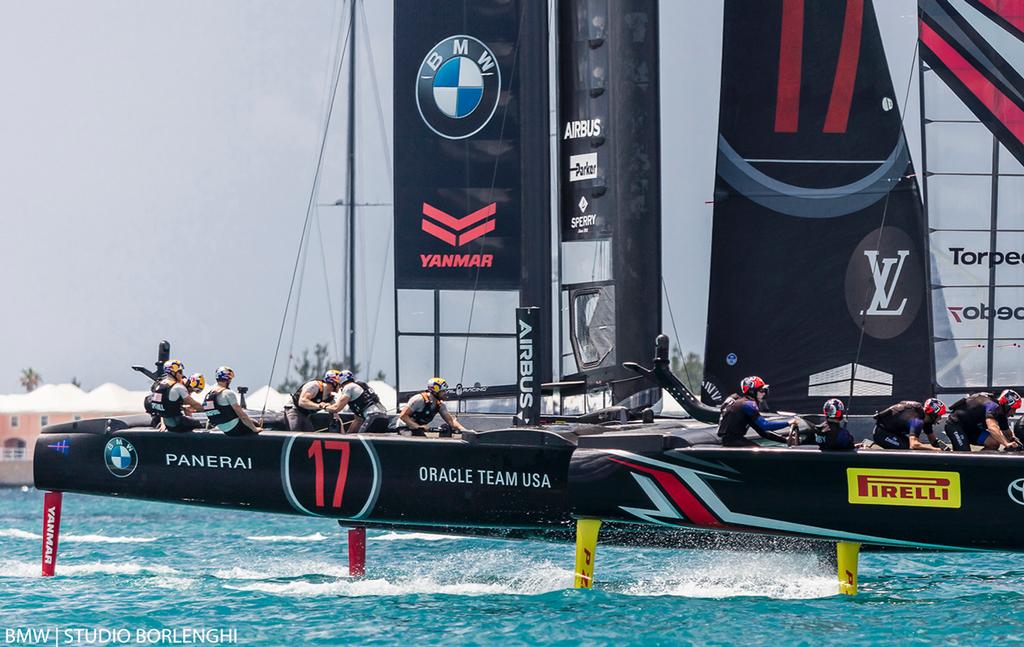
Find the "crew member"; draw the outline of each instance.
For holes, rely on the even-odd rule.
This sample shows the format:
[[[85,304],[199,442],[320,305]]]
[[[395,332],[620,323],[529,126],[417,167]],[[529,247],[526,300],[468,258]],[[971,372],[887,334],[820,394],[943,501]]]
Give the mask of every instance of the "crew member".
[[[718,433],[724,447],[739,447],[758,446],[755,442],[745,437],[748,429],[752,428],[763,438],[783,443],[787,442],[786,438],[773,432],[798,423],[795,419],[784,421],[768,421],[761,414],[760,406],[767,396],[769,386],[759,376],[751,376],[741,380],[741,395],[735,398],[731,397],[723,404]]]
[[[935,435],[934,426],[947,412],[947,407],[940,399],[930,398],[923,403],[915,401],[901,401],[873,415],[876,423],[873,435],[873,442],[884,449],[943,450],[943,444]],[[926,435],[930,442],[926,444],[920,440],[922,435]]]
[[[194,373],[185,380],[185,385],[190,395],[197,396],[204,390],[206,385],[204,376],[200,373]],[[184,406],[188,414],[194,414],[199,412],[188,405]]]
[[[825,402],[822,409],[825,421],[819,425],[813,425],[813,429],[815,442],[822,451],[845,451],[854,449],[854,438],[846,427],[845,416],[845,405],[840,399],[832,398]]]
[[[1015,391],[1008,389],[999,394],[998,398],[989,393],[976,393],[960,400],[953,404],[945,426],[945,431],[955,451],[970,451],[970,445],[982,445],[987,449],[1020,449],[1021,444],[1009,431],[1009,418],[1021,405],[1021,396]]]
[[[202,427],[202,422],[185,414],[184,408],[187,407],[194,411],[202,410],[202,405],[192,397],[185,383],[183,363],[177,360],[170,360],[164,366],[165,377],[154,387],[150,404],[154,413],[160,417],[165,428],[172,432],[185,432]]]
[[[229,387],[236,373],[229,366],[220,366],[216,372],[216,380],[217,384],[206,396],[203,403],[203,407],[210,424],[215,426],[227,436],[244,436],[257,434],[261,432],[262,428],[256,425],[240,405],[238,395]]]
[[[451,433],[450,430],[466,431],[465,429],[448,409],[443,401],[448,391],[448,383],[440,377],[434,377],[428,381],[426,390],[410,398],[402,410],[396,424],[398,429],[407,428],[415,435],[423,435],[436,415],[440,415],[449,428],[442,433]]]
[[[367,431],[374,426],[375,421],[387,417],[386,409],[381,405],[379,397],[367,383],[356,380],[351,370],[340,370],[341,382],[340,392],[334,403],[325,409],[337,415],[347,404],[354,417],[348,427],[348,433],[358,433]]]
[[[341,384],[341,372],[336,369],[327,370],[322,380],[311,380],[302,385],[292,396],[292,404],[284,409],[289,430],[310,432],[315,430],[310,416],[317,411],[327,409],[330,405],[335,391]]]

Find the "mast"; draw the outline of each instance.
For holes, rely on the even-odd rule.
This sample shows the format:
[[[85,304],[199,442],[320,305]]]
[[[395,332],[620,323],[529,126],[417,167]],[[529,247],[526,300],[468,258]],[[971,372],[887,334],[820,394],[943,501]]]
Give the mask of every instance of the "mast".
[[[356,10],[357,0],[350,0],[348,67],[349,90],[348,95],[347,175],[347,241],[348,279],[346,288],[348,295],[347,319],[346,323],[348,332],[347,351],[345,359],[346,365],[355,371],[355,313],[356,291],[355,266],[355,235],[356,231],[355,220],[355,133],[356,87],[355,66],[356,44]]]

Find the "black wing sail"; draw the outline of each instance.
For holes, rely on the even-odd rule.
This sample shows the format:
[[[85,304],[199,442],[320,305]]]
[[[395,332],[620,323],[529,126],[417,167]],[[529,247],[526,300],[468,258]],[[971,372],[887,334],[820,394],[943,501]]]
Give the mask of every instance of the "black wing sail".
[[[394,49],[395,187],[395,269],[398,390],[404,394],[421,389],[432,375],[442,375],[453,385],[506,386],[511,396],[517,367],[515,307],[522,305],[542,307],[541,336],[550,336],[550,212],[547,14],[542,4],[525,0],[436,0],[427,4],[419,0],[396,0]],[[539,379],[550,380],[550,359],[539,356]]]
[[[826,397],[854,398],[853,412],[871,412],[895,399],[926,397],[931,385],[925,279],[926,253],[922,208],[901,120],[900,99],[894,92],[871,0],[727,0],[725,4],[721,95],[704,399],[716,404],[748,374],[761,374],[772,386],[771,404],[780,409],[814,411]]]

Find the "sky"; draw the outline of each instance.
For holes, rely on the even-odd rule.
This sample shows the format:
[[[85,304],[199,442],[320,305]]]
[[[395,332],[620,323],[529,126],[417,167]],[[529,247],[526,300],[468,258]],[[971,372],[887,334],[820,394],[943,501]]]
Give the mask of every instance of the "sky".
[[[339,39],[347,14],[344,0],[175,2],[69,1],[0,4],[0,225],[0,393],[18,391],[21,370],[32,366],[47,383],[78,379],[87,390],[110,380],[135,389],[146,385],[128,366],[154,362],[158,341],[168,339],[188,370],[211,374],[219,364],[234,366],[240,384],[268,383],[319,155]],[[706,316],[711,214],[719,85],[722,3],[714,0],[662,0],[661,7],[662,195],[664,276],[680,348],[702,354]],[[392,5],[389,0],[364,0],[357,40],[357,202],[375,204],[358,210],[357,354],[368,374],[394,374],[391,232]],[[323,342],[340,343],[345,210],[331,205],[345,196],[345,89],[338,92],[328,136],[313,223],[306,253],[301,295],[294,295],[272,383],[282,382],[288,354]],[[914,72],[915,0],[878,0],[876,8],[898,94]],[[920,145],[914,91],[905,117],[912,151]],[[675,337],[668,307],[664,307],[664,329]]]

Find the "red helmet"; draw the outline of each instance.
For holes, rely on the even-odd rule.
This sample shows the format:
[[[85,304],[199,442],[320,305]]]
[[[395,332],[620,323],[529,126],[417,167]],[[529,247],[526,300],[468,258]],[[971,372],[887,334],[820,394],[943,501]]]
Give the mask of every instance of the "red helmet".
[[[1021,407],[1021,396],[1015,391],[1011,389],[1005,389],[1000,395],[998,399],[998,404],[1005,406],[1011,411],[1015,411]]]
[[[939,418],[946,414],[948,411],[946,404],[937,398],[928,398],[924,404],[924,410],[926,414],[934,415]]]
[[[827,419],[834,420],[842,420],[845,414],[845,406],[843,402],[835,397],[826,401],[823,406],[823,413]]]
[[[750,376],[745,378],[741,382],[741,390],[744,395],[750,395],[762,390],[768,392],[769,385],[759,376]]]

